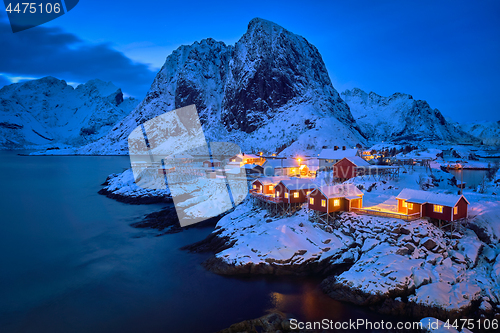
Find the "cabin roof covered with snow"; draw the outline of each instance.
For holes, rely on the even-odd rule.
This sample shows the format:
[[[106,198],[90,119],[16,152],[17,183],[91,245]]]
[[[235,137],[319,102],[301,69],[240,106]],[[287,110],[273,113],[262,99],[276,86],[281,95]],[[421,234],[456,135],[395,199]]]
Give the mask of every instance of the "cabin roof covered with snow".
[[[339,184],[337,185],[327,185],[319,187],[318,190],[327,198],[333,198],[344,197],[348,199],[353,199],[358,198],[364,194],[353,184]]]
[[[262,168],[260,165],[254,164],[246,164],[242,166],[246,169],[249,169]]]
[[[276,176],[274,177],[262,177],[255,180],[253,182],[259,181],[262,185],[274,185],[278,183],[282,180],[286,180],[290,178],[289,177],[283,176]]]
[[[299,167],[299,164],[297,160],[289,158],[285,159],[272,159],[266,160],[266,161],[263,165],[263,167],[267,167],[270,166],[273,168],[282,168],[280,167],[287,168],[295,168]]]
[[[233,157],[233,158],[238,157],[244,159],[260,159],[261,157],[254,154],[247,154],[241,153],[243,154],[238,154],[234,156]]]
[[[360,167],[370,166],[370,164],[362,158],[358,156],[349,156],[351,157],[346,157],[344,158],[350,161],[357,166]]]
[[[314,189],[318,187],[315,183],[308,179],[295,178],[292,178],[288,179],[282,180],[278,183],[282,183],[288,190],[299,190],[310,189]]]
[[[354,148],[355,149],[348,149],[344,150],[338,149],[339,150],[329,149],[323,149],[320,153],[318,159],[334,159],[339,160],[346,157],[352,157],[357,155],[358,154],[358,150]]]
[[[405,200],[408,202],[422,204],[426,203],[442,205],[442,206],[453,207],[457,204],[463,196],[465,200],[469,204],[468,200],[462,195],[442,194],[435,193],[426,191],[409,189],[403,189],[400,193],[395,199],[400,199]]]

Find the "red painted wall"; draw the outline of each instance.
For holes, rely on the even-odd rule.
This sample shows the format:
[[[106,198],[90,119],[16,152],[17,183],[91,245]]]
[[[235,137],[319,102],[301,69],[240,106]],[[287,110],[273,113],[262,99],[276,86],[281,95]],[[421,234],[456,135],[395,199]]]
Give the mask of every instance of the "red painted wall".
[[[458,208],[458,214],[455,214],[454,216],[454,220],[462,219],[463,218],[467,217],[468,205],[465,199],[462,197],[457,204]]]
[[[350,161],[344,158],[335,164],[334,163],[333,170],[333,176],[342,179],[348,179],[352,178],[356,176],[356,165]]]
[[[345,198],[332,198],[328,199],[318,190],[316,190],[311,193],[310,197],[314,198],[314,203],[309,205],[309,208],[318,211],[326,213],[328,208],[328,213],[339,211],[348,211],[349,207],[349,202]],[[321,200],[327,200],[327,204],[325,208],[321,206]],[[335,199],[340,199],[340,205],[335,207],[334,203]],[[361,200],[359,199],[351,200],[356,204],[361,204]]]
[[[306,202],[307,196],[307,192],[312,190],[310,189],[293,190],[289,191],[282,183],[278,183],[275,188],[275,192],[279,192],[279,197],[286,203],[302,203]],[[294,193],[299,193],[299,197],[297,198],[294,197]],[[285,193],[289,193],[289,198],[285,198]]]

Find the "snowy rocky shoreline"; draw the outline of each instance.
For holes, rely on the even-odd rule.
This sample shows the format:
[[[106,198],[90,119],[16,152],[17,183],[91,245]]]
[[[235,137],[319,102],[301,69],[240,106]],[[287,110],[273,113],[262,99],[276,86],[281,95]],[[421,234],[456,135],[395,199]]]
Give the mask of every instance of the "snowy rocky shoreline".
[[[321,285],[325,293],[335,299],[369,307],[375,311],[386,314],[415,317],[433,316],[444,320],[463,317],[491,318],[497,316],[500,292],[497,287],[499,280],[500,259],[495,248],[480,241],[474,232],[468,229],[463,235],[456,233],[450,237],[426,220],[406,222],[401,220],[357,215],[350,213],[340,214],[332,225],[309,221],[305,209],[290,217],[275,218],[268,216],[266,211],[253,208],[249,200],[219,221],[215,231],[208,239],[187,248],[192,251],[215,251],[215,256],[205,262],[204,267],[215,273],[225,275],[269,274],[282,275],[288,274],[328,276]]]

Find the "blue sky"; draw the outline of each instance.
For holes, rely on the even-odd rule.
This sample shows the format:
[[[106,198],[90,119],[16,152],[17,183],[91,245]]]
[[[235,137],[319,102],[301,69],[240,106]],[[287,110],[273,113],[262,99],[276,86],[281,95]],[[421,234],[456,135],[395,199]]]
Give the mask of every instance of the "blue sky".
[[[367,1],[258,1],[244,2],[202,1],[106,1],[82,0],[74,9],[62,17],[38,27],[14,34],[9,30],[5,10],[0,13],[0,74],[0,86],[23,78],[35,78],[51,75],[69,82],[81,83],[93,78],[112,81],[127,93],[142,98],[165,59],[178,46],[209,37],[233,44],[240,38],[252,18],[260,17],[276,22],[292,32],[303,36],[318,48],[326,64],[334,86],[339,91],[356,87],[386,96],[398,91],[410,94],[415,98],[427,100],[433,108],[458,121],[479,120],[500,120],[500,111],[496,100],[500,85],[500,2],[496,1]]]

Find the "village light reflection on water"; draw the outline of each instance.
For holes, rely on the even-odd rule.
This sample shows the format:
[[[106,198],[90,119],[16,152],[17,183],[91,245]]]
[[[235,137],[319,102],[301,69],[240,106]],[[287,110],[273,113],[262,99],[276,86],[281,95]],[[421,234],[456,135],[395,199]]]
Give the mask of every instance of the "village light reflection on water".
[[[284,293],[274,292],[269,295],[273,308],[269,310],[277,310],[292,315],[299,313],[309,320],[321,320],[326,318],[333,320],[341,320],[347,318],[356,317],[356,312],[351,310],[342,303],[334,300],[325,295],[321,290],[319,286],[307,282],[299,293],[292,293],[288,294]]]

